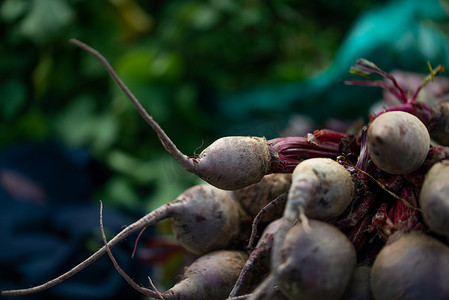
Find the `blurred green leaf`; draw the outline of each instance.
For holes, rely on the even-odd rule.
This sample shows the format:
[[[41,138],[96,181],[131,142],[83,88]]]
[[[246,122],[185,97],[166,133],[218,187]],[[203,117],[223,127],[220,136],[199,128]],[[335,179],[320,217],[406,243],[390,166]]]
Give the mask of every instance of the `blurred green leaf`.
[[[41,96],[47,91],[49,77],[52,70],[53,65],[54,61],[52,56],[49,52],[45,52],[42,56],[32,74],[32,79],[36,98]]]
[[[172,82],[180,79],[180,78],[183,73],[183,65],[182,58],[176,53],[169,51],[165,51],[153,48],[141,48],[130,51],[124,55],[117,61],[116,66],[118,73],[131,81],[147,82],[147,83],[156,81],[159,82]]]
[[[113,115],[104,113],[99,113],[95,112],[95,99],[89,95],[82,95],[72,101],[58,116],[54,118],[55,129],[60,137],[64,139],[66,143],[78,146],[90,146],[93,151],[98,154],[109,150],[112,145],[116,140],[118,135],[118,130],[117,121]]]
[[[209,29],[213,26],[218,22],[219,16],[218,12],[211,7],[209,7],[205,5],[200,5],[199,4],[192,6],[191,9],[190,21],[193,27],[200,30],[205,30]]]
[[[9,120],[17,116],[18,112],[22,108],[26,101],[27,93],[27,89],[24,83],[20,79],[11,78],[11,79],[4,80],[0,86],[0,113],[4,119]]]
[[[110,150],[112,146],[117,139],[119,131],[117,123],[117,119],[113,115],[105,113],[102,113],[93,118],[92,123],[91,134],[90,138],[91,142],[93,148],[96,153],[103,153],[108,150]]]
[[[131,38],[140,34],[149,32],[154,25],[154,21],[152,17],[135,2],[137,1],[129,0],[110,0],[109,2],[114,5],[115,5],[125,24],[124,34],[127,38]]]
[[[6,0],[1,4],[0,9],[0,18],[6,22],[9,23],[13,22],[16,20],[25,13],[28,8],[30,4],[30,1],[22,0]]]
[[[241,23],[242,24],[246,26],[253,26],[264,21],[264,14],[263,10],[259,9],[258,7],[250,6],[245,6],[240,9],[238,13],[238,18]]]
[[[101,198],[109,205],[113,205],[121,208],[125,208],[131,210],[141,207],[141,200],[131,181],[128,177],[121,175],[116,175],[111,178],[106,184],[103,190]]]
[[[135,180],[141,184],[147,184],[152,181],[156,179],[160,175],[153,161],[144,161],[138,158],[133,155],[119,150],[115,150],[110,152],[106,160],[110,168],[121,173],[131,177]]]
[[[168,52],[162,52],[155,56],[150,68],[151,74],[153,78],[162,80],[166,82],[173,82],[179,80],[183,74],[183,63],[182,59],[179,54],[172,52],[166,51]]]
[[[95,130],[92,120],[95,101],[90,95],[82,95],[72,100],[72,102],[62,111],[55,117],[54,121],[55,125],[54,126],[58,134],[67,143],[78,146],[83,145],[87,145],[92,131]]]
[[[167,154],[163,154],[154,163],[153,171],[158,175],[155,182],[155,189],[151,195],[151,198],[145,202],[147,210],[151,211],[164,204],[175,199],[189,187],[196,184],[205,183],[205,182],[201,180],[195,175],[186,171],[174,158]]]
[[[120,58],[116,63],[116,69],[118,73],[129,81],[137,81],[142,82],[149,81],[151,77],[150,69],[155,55],[154,50],[148,49],[134,49],[128,52],[122,56]]]
[[[44,138],[49,134],[50,130],[48,121],[45,115],[41,112],[37,110],[31,110],[21,116],[21,117],[16,124],[15,128],[13,129],[18,136],[23,139],[40,139]]]
[[[37,43],[46,42],[51,37],[57,34],[74,20],[75,14],[73,10],[66,1],[60,0],[29,0],[32,1],[30,10],[21,23],[20,27],[20,31],[22,35]]]
[[[132,154],[117,150],[110,153],[107,158],[107,164],[111,169],[124,175],[128,178],[132,178],[135,184],[134,189],[138,186],[153,186],[154,190],[150,198],[154,201],[149,201],[144,205],[148,210],[152,210],[165,203],[173,200],[186,189],[187,186],[201,182],[196,176],[188,172],[173,158],[167,154],[160,155],[158,158],[150,161],[145,161],[136,157]],[[108,187],[109,191],[113,190],[125,194],[128,199],[133,199],[132,188],[132,182],[121,181],[119,187]]]

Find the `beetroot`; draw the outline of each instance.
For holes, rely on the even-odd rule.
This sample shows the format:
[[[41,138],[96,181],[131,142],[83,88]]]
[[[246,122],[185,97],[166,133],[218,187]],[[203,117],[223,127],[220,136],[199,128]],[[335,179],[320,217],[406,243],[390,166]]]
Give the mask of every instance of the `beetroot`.
[[[119,274],[137,291],[145,295],[155,299],[176,300],[202,299],[206,300],[211,299],[224,299],[230,291],[247,257],[245,253],[241,251],[225,250],[220,250],[209,253],[199,257],[189,266],[185,268],[182,278],[171,288],[163,293],[159,292],[153,284],[149,276],[149,280],[154,290],[143,287],[139,285],[122,270],[115,259],[107,244],[106,238],[103,231],[103,236],[109,256]]]
[[[354,192],[354,185],[350,173],[341,165],[332,159],[324,158],[314,158],[304,161],[297,166],[292,175],[292,184],[289,192],[287,205],[284,213],[284,217],[293,222],[300,217],[300,210],[303,209],[306,216],[312,218],[327,220],[340,215],[348,206],[351,203]]]
[[[445,71],[445,66],[439,65],[433,70],[429,63],[430,74],[424,78],[420,84],[416,86],[414,93],[407,93],[392,74],[388,74],[373,63],[364,59],[359,59],[354,66],[351,67],[350,72],[368,78],[373,74],[379,75],[388,81],[372,80],[374,81],[360,80],[354,80],[344,81],[345,84],[370,86],[375,87],[380,87],[384,89],[399,100],[400,104],[383,109],[369,118],[372,120],[387,112],[400,111],[409,113],[415,116],[428,128],[430,135],[436,142],[446,146],[449,146],[449,102],[443,102],[436,106],[431,106],[431,104],[417,100],[419,94],[428,83],[434,80],[435,77]],[[441,97],[441,95],[435,95],[433,96]],[[400,175],[405,173],[396,173]]]
[[[432,122],[429,126],[429,131],[433,139],[437,142],[442,145],[449,146],[449,102],[444,102],[437,105],[434,109],[434,115],[436,120]]]
[[[337,216],[344,212],[351,202],[354,192],[354,183],[350,174],[344,167],[335,161],[327,158],[313,158],[304,161],[297,166],[292,175],[292,184],[288,194],[288,199],[284,213],[282,225],[275,237],[272,253],[272,259],[271,268],[275,279],[276,277],[276,269],[280,264],[281,255],[279,251],[287,233],[294,224],[300,219],[304,226],[308,229],[308,217],[322,219],[326,220]]]
[[[384,113],[374,119],[368,128],[367,136],[368,152],[375,165],[384,171],[391,174],[407,174],[419,168],[423,163],[427,155],[430,144],[430,136],[424,124],[416,117],[409,113],[398,111]]]
[[[247,259],[247,255],[243,252],[239,251],[219,250],[207,254],[200,257],[186,269],[182,279],[177,284],[167,291],[161,294],[165,300],[175,299],[184,300],[190,299],[195,300],[225,299],[229,294],[243,267]]]
[[[371,267],[367,265],[360,265],[355,268],[354,272],[348,287],[344,295],[340,300],[370,300],[374,299],[373,295],[371,291],[370,283],[370,279]]]
[[[351,279],[356,263],[356,253],[354,247],[343,233],[333,226],[325,222],[314,220],[309,221],[310,230],[307,230],[302,223],[295,225],[287,234],[280,251],[280,263],[276,268],[277,279],[276,281],[281,291],[291,299],[339,299],[344,293]]]
[[[254,217],[260,212],[260,210],[276,198],[290,189],[292,174],[286,174],[278,173],[276,174],[270,174],[265,176],[260,182],[241,189],[232,191],[232,193],[236,199],[249,216]],[[285,206],[281,205],[274,209],[266,212],[261,219],[260,222],[265,223],[270,222],[281,217]]]
[[[422,186],[420,193],[419,201],[422,211],[424,219],[428,226],[434,231],[438,233],[449,237],[449,160],[443,160],[441,162],[434,164],[428,172]]]
[[[449,299],[449,286],[447,283],[447,274],[449,274],[449,247],[435,239],[422,233],[414,232],[399,234],[394,234],[377,256],[372,268],[371,275],[371,287],[376,300],[393,299],[402,300],[427,299],[438,300]]]
[[[172,202],[168,210],[173,219],[172,228],[177,240],[184,248],[193,253],[200,254],[206,253],[213,250],[227,247],[233,239],[237,237],[239,230],[240,217],[238,204],[228,196],[226,192],[209,185],[200,185],[186,190],[176,201]]]

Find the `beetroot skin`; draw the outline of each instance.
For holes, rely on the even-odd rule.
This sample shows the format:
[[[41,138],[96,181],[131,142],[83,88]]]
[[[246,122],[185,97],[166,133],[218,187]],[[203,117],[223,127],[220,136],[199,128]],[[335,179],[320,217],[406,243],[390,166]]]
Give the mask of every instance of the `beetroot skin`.
[[[449,285],[447,282],[447,276],[449,273],[449,247],[429,236],[422,233],[412,232],[392,236],[387,244],[379,253],[373,265],[371,273],[371,287],[376,300],[385,300],[389,299],[404,300],[414,300],[427,299],[438,300],[449,299]]]

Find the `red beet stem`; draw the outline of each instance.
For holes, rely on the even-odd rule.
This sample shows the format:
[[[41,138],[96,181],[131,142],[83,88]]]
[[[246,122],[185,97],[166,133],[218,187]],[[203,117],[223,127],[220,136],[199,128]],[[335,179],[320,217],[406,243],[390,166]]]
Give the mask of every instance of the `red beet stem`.
[[[366,183],[368,177],[365,172],[367,171],[369,160],[369,154],[367,146],[366,138],[367,134],[367,129],[366,127],[362,129],[360,140],[361,145],[360,150],[360,154],[355,166],[357,170],[357,175],[360,179]]]
[[[285,137],[272,139],[268,141],[272,155],[271,168],[271,173],[283,173],[292,172],[298,163],[305,159],[320,157],[329,158],[335,158],[341,154],[341,144],[344,139],[348,137],[346,134],[326,129],[318,130],[306,137]]]
[[[381,111],[376,113],[374,116],[370,116],[371,122],[373,119],[386,112],[397,111],[401,111],[409,113],[414,115],[420,119],[427,127],[432,123],[437,121],[436,116],[433,109],[427,104],[423,102],[410,101],[408,103],[382,109]]]
[[[355,65],[351,67],[350,72],[354,74],[360,75],[368,79],[372,73],[376,74],[384,78],[388,79],[392,82],[393,86],[386,84],[382,84],[382,81],[358,81],[356,80],[343,82],[349,84],[371,86],[379,86],[385,89],[389,90],[403,103],[407,103],[408,99],[405,92],[392,75],[382,70],[378,66],[371,62],[365,59],[358,59]]]
[[[389,204],[385,202],[383,203],[382,203],[374,217],[372,218],[372,222],[368,229],[368,231],[372,233],[372,232],[377,231],[378,236],[385,241],[389,238],[396,229],[395,225],[389,216],[387,211],[389,206]]]
[[[420,213],[417,209],[413,209],[406,205],[401,201],[397,201],[396,204],[392,210],[394,209],[393,222],[399,229],[408,230],[418,229],[422,227],[422,222],[420,222]],[[400,196],[404,199],[407,199],[409,204],[414,207],[418,207],[416,186],[415,188],[412,184],[408,184],[402,188]]]
[[[430,74],[422,81],[420,85],[416,90],[414,94],[410,99],[409,101],[415,101],[418,95],[422,88],[428,84],[429,82],[434,80],[434,77],[444,72],[445,72],[445,67],[441,65],[439,65],[434,69],[432,69],[429,62],[428,61],[428,65],[430,72]]]

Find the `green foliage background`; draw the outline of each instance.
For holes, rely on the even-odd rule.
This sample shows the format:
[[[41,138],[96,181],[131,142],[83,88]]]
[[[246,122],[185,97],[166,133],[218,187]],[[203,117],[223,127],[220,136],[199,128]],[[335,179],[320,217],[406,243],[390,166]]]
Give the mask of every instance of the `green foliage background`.
[[[143,208],[147,210],[173,199],[187,187],[197,183],[196,177],[183,171],[165,152],[156,137],[122,93],[110,79],[100,63],[68,42],[73,37],[88,43],[102,53],[116,69],[122,78],[183,152],[193,154],[202,144],[206,145],[217,138],[215,128],[227,124],[215,124],[214,112],[208,104],[213,93],[230,92],[265,83],[299,81],[328,66],[341,40],[355,18],[362,10],[382,1],[337,0],[293,1],[281,0],[259,1],[254,0],[164,1],[111,0],[107,1],[69,0],[4,0],[0,5],[0,142],[0,150],[22,140],[57,140],[76,147],[87,147],[92,154],[112,171],[113,175],[102,190],[98,192],[98,198],[121,208]]]

